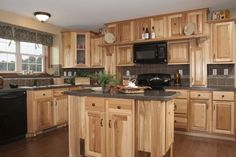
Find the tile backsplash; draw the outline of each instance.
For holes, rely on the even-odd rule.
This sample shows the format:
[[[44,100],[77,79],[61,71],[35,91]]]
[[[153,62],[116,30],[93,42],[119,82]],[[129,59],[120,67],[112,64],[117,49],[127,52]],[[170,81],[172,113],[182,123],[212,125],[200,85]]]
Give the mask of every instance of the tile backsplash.
[[[234,87],[235,83],[234,78],[235,80],[234,73],[234,64],[209,64],[207,68],[208,80],[208,86],[226,87]]]

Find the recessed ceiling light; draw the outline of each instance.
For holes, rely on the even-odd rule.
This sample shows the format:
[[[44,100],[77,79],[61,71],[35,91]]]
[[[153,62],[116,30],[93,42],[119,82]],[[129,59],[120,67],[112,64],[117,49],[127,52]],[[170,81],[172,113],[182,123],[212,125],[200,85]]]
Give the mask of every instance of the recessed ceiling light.
[[[41,22],[46,22],[51,16],[51,14],[46,12],[36,11],[38,12],[34,12],[34,16]]]

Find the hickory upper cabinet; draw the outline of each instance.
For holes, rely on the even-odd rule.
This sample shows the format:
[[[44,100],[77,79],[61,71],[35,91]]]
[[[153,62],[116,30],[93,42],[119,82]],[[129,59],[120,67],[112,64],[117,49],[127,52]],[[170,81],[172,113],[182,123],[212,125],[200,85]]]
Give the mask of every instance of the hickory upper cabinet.
[[[134,20],[133,29],[133,34],[134,38],[132,38],[136,41],[137,40],[142,40],[142,34],[144,30],[145,32],[146,27],[150,32],[151,28],[151,20],[149,18],[146,18],[142,19]]]
[[[235,24],[232,20],[232,22],[228,22],[214,23],[211,25],[212,45],[212,50],[213,62],[217,63],[218,62],[234,62],[235,60]]]
[[[167,20],[166,16],[157,16],[152,18],[151,19],[151,26],[154,27],[154,31],[156,36],[156,38],[163,38],[167,37]]]
[[[90,56],[91,54],[90,58],[91,56],[91,67],[103,67],[103,57],[104,59],[103,47],[99,46],[103,43],[103,38],[101,37],[92,37],[90,41],[91,46],[90,47],[91,51]]]
[[[90,33],[88,32],[83,33],[71,32],[63,32],[62,35],[62,42],[64,61],[63,66],[64,68],[81,67],[89,67],[90,65]]]
[[[183,33],[183,29],[185,25],[185,15],[182,13],[177,13],[179,14],[174,14],[167,16],[167,20],[168,32],[168,37],[173,37],[185,35]]]
[[[188,64],[189,62],[189,41],[177,41],[173,42],[168,42],[168,64]]]
[[[194,35],[202,34],[207,33],[206,30],[207,32],[206,25],[205,27],[207,19],[208,9],[200,9],[202,10],[191,11],[186,13],[186,24],[191,23],[193,23],[195,26]]]
[[[63,67],[65,68],[69,68],[74,67],[76,63],[75,61],[76,41],[76,37],[77,33],[75,32],[63,32],[62,35],[62,41],[63,57]]]
[[[124,45],[122,46],[117,46],[117,53],[116,58],[117,56],[117,66],[132,66],[134,65],[133,60],[133,46],[131,45]]]
[[[126,21],[118,23],[118,28],[117,41],[120,42],[129,42],[133,40],[133,21]]]

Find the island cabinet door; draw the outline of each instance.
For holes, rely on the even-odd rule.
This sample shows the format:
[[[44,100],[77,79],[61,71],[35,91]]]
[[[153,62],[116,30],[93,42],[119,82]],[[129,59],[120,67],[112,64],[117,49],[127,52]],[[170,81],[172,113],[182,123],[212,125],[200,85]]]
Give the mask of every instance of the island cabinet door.
[[[67,123],[68,121],[68,97],[64,95],[65,96],[61,96],[54,98],[54,125],[58,125]]]
[[[86,147],[85,145],[86,156],[93,157],[105,157],[105,120],[104,116],[105,114],[106,113],[102,112],[86,111],[86,140],[85,138]]]
[[[128,115],[116,113],[109,113],[108,129],[107,136],[107,157],[134,157],[134,151],[133,132],[133,123],[132,116],[127,114]]]
[[[208,131],[208,101],[194,100],[192,100],[191,102],[190,109],[191,107],[190,120],[191,120],[190,123],[191,130],[204,131]]]

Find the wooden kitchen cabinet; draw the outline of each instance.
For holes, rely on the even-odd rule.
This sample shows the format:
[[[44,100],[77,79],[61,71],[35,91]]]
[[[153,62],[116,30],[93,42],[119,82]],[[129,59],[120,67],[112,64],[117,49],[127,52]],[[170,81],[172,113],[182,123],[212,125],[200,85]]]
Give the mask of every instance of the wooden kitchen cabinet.
[[[155,27],[154,28],[154,30],[156,37],[157,38],[166,38],[167,36],[167,20],[166,16],[159,16],[151,18],[151,26]]]
[[[103,43],[103,38],[101,37],[92,37],[90,43],[91,41],[91,67],[103,67],[103,60],[104,56],[103,49],[100,45]]]
[[[212,31],[211,33],[212,37],[212,46],[213,58],[213,62],[217,63],[220,62],[234,62],[235,60],[235,33],[234,35],[235,29],[235,25],[234,21],[230,22],[227,22],[215,23],[211,25]]]
[[[204,131],[206,132],[211,131],[211,95],[209,92],[203,91],[191,91],[190,96],[190,129],[194,131]]]
[[[134,65],[133,60],[133,46],[131,45],[126,45],[124,46],[118,46],[117,49],[117,66],[130,66]]]
[[[118,40],[117,38],[118,42],[128,42],[133,41],[133,22],[131,21],[127,21],[119,23],[118,24],[118,35],[117,33]]]
[[[107,149],[107,156],[112,157],[120,156],[121,157],[125,157],[129,156],[130,157],[134,157],[135,155],[134,151],[135,145],[134,140],[135,136],[134,131],[134,100],[120,99],[109,99],[105,101],[108,106],[107,133],[107,145],[106,143]]]
[[[66,68],[70,68],[75,66],[76,64],[75,58],[76,46],[76,37],[77,33],[75,32],[63,32],[62,35],[62,43],[63,59],[63,67]]]
[[[116,47],[114,46],[107,46],[105,47],[104,48],[104,54],[105,52],[104,57],[105,55],[104,62],[104,68],[106,72],[107,73],[112,75],[116,75],[116,64],[117,66],[116,60],[117,62],[116,53]]]
[[[37,127],[36,131],[41,131],[41,130],[49,128],[53,126],[53,102],[51,98],[47,98],[49,99],[42,99],[36,100],[36,106],[37,114],[36,112],[37,118],[36,123]]]
[[[86,33],[77,33],[76,38],[76,53],[75,57],[76,61],[76,67],[89,67],[90,65],[90,38],[91,34],[88,32],[84,32]]]
[[[168,64],[189,64],[189,41],[177,41],[175,42],[168,42]]]
[[[134,38],[132,39],[137,40],[142,40],[142,33],[145,31],[146,27],[149,31],[150,33],[151,31],[151,19],[149,18],[143,18],[145,19],[140,19],[133,21],[134,25],[133,23],[133,30],[134,32],[133,31]]]
[[[54,125],[58,125],[65,124],[68,122],[68,96],[64,95],[63,96],[55,97],[54,100]]]
[[[86,156],[101,157],[102,157],[106,156],[105,147],[105,135],[106,137],[105,130],[106,126],[105,107],[105,102],[103,98],[99,98],[89,97],[89,98],[85,100],[85,126],[86,131],[85,144],[85,152]]]
[[[183,31],[185,24],[185,18],[184,14],[180,13],[179,14],[175,14],[167,16],[168,30],[168,37],[172,37],[181,36],[183,35]]]
[[[165,141],[166,141],[165,143],[166,153],[168,150],[172,145],[174,141],[174,101],[169,101],[168,103],[167,101],[166,108],[166,137]]]
[[[190,86],[203,86],[203,87],[207,86],[207,72],[206,57],[206,53],[208,49],[207,50],[208,42],[206,41],[198,41],[198,42],[194,39],[190,41],[190,79]]]
[[[196,35],[205,33],[204,32],[204,26],[207,20],[207,18],[208,10],[206,9],[200,9],[202,10],[191,11],[186,13],[186,24],[191,23],[193,23],[195,25],[195,29],[193,34]]]
[[[234,116],[235,118],[234,109],[234,92],[218,91],[214,91],[213,94],[213,132],[216,133],[225,134],[234,135]]]

